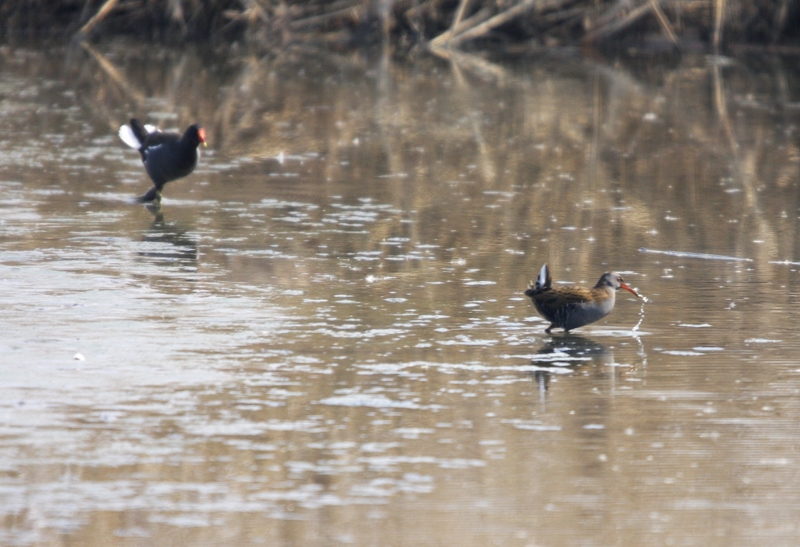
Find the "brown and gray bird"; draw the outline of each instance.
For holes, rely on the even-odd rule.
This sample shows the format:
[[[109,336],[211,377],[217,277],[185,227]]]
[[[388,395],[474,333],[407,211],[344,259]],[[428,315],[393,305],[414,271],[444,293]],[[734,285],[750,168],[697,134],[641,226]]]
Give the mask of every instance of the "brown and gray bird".
[[[525,295],[531,298],[539,314],[552,324],[544,331],[549,334],[553,328],[563,328],[565,332],[598,321],[610,313],[614,309],[616,291],[621,288],[640,298],[639,294],[624,282],[621,276],[612,272],[605,272],[593,288],[573,287],[552,287],[552,280],[547,263],[542,268],[536,281],[525,291]]]

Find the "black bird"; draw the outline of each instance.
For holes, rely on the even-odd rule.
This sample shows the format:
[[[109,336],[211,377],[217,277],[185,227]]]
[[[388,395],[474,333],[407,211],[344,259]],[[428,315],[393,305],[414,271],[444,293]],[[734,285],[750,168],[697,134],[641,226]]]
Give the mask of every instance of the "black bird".
[[[176,133],[164,133],[153,126],[143,124],[134,117],[128,124],[120,127],[119,136],[127,145],[139,151],[148,174],[155,186],[135,201],[139,203],[155,201],[160,203],[162,189],[166,183],[189,175],[196,167],[199,156],[198,146],[206,143],[205,129],[196,124],[189,126],[182,136]]]

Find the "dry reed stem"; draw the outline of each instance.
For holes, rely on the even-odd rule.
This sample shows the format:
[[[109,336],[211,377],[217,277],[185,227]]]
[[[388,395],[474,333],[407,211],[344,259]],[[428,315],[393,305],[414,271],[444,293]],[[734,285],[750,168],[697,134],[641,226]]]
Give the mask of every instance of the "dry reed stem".
[[[769,44],[765,45],[757,44],[747,44],[741,43],[739,44],[729,44],[728,48],[735,54],[748,53],[766,54],[788,56],[800,56],[800,47]]]
[[[470,0],[461,0],[454,19],[450,29],[449,30],[448,40],[456,34],[456,30],[459,26]]]
[[[716,0],[715,5],[715,17],[713,39],[713,47],[715,52],[718,52],[720,43],[721,41],[722,27],[724,20],[724,16],[726,4],[726,0]]]
[[[627,13],[623,18],[619,19],[614,15],[612,19],[607,23],[602,24],[596,28],[587,33],[584,38],[584,42],[591,42],[598,38],[605,38],[629,26],[648,13],[652,8],[652,4],[647,2],[640,5]]]
[[[585,16],[589,12],[591,8],[587,6],[578,6],[580,7],[569,8],[548,14],[541,17],[540,20],[545,23],[552,23],[553,25],[557,25],[563,21],[576,18],[580,16]]]
[[[650,0],[651,6],[659,21],[659,22],[669,38],[678,49],[680,49],[680,42],[673,30],[669,21],[660,6],[660,0]]]
[[[487,8],[483,8],[467,19],[462,21],[455,29],[452,28],[431,40],[429,45],[434,48],[441,47],[447,43],[453,36],[465,31],[478,25],[490,17],[492,12]]]
[[[652,11],[666,37],[677,47],[681,47],[681,34],[686,26],[699,31],[717,52],[723,45],[723,32],[733,31],[739,36],[751,36],[753,30],[763,37],[761,45],[798,36],[797,25],[791,26],[800,0],[740,0],[736,2],[724,0],[245,0],[55,0],[0,0],[0,19],[6,17],[10,26],[44,31],[62,25],[67,28],[88,18],[76,33],[78,37],[93,35],[102,26],[109,33],[151,33],[155,36],[169,37],[170,33],[202,35],[219,32],[238,40],[241,34],[258,45],[268,47],[314,36],[296,36],[297,31],[314,33],[322,37],[326,31],[338,31],[355,43],[367,32],[377,32],[377,27],[355,27],[377,16],[383,21],[383,32],[403,44],[412,44],[419,35],[429,38],[432,47],[456,46],[468,40],[484,37],[505,23],[510,40],[535,38],[538,33],[559,36],[559,42],[573,37],[586,43],[620,34]],[[436,37],[429,34],[435,29],[447,29]],[[58,6],[58,10],[36,9],[47,5]],[[523,24],[508,29],[515,19]],[[581,31],[582,21],[588,22]]]
[[[233,10],[229,10],[226,14],[232,12],[239,15],[234,15],[228,16],[232,19],[243,19],[249,23],[253,24],[256,20],[260,20],[265,23],[269,22],[269,17],[260,4],[255,0],[247,0],[243,2],[245,8],[244,11],[238,12],[233,12]]]
[[[450,61],[455,73],[456,69],[462,72],[467,70],[474,74],[478,74],[483,78],[489,78],[495,81],[499,85],[508,85],[510,81],[514,81],[512,74],[502,66],[482,58],[482,57],[460,51],[437,48],[432,50],[433,53]]]
[[[790,0],[781,0],[780,5],[776,14],[775,19],[773,33],[773,41],[777,41],[781,34],[785,25],[788,12],[788,7]]]
[[[470,0],[461,0],[458,8],[452,25],[451,26],[451,30],[455,29],[459,24],[463,18],[464,12],[465,14],[466,9],[470,2]]]
[[[87,34],[111,12],[118,2],[120,0],[107,0],[100,9],[79,31],[80,34],[85,35]]]
[[[288,26],[293,30],[299,30],[306,27],[324,23],[331,19],[348,14],[353,14],[354,18],[361,18],[366,8],[366,3],[356,1],[345,7],[322,14],[310,16],[305,18],[292,21]]]
[[[482,23],[451,38],[449,41],[452,45],[457,45],[465,41],[477,38],[484,35],[493,29],[510,21],[514,18],[534,7],[538,3],[545,4],[548,0],[523,0],[522,2],[494,16]],[[558,1],[559,5],[564,2]]]

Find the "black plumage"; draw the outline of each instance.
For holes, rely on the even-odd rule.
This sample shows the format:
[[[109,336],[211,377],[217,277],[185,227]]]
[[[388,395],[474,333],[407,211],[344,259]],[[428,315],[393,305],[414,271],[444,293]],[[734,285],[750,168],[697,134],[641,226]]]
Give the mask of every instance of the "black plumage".
[[[205,131],[202,127],[196,124],[189,126],[183,134],[161,132],[155,127],[143,125],[138,119],[132,118],[128,125],[124,125],[118,130],[122,141],[139,151],[146,170],[154,185],[148,192],[135,199],[140,203],[155,201],[160,201],[162,188],[169,182],[186,176],[193,172],[199,159],[199,145],[206,142]]]

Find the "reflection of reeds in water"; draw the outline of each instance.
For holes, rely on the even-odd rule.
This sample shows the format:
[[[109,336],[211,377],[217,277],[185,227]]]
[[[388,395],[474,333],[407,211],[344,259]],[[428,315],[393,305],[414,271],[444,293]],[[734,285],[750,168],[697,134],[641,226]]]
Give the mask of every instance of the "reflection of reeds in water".
[[[764,200],[793,199],[786,184],[764,194],[756,181],[785,180],[786,169],[793,169],[797,146],[773,126],[765,109],[743,100],[751,84],[731,69],[729,76],[716,65],[687,60],[675,68],[630,70],[582,61],[534,63],[526,74],[453,52],[449,67],[433,59],[419,60],[413,67],[384,58],[375,62],[358,55],[330,55],[316,49],[292,48],[279,58],[236,60],[237,69],[220,76],[199,68],[200,61],[190,55],[140,65],[126,61],[126,70],[116,73],[104,63],[96,65],[109,76],[104,85],[92,77],[94,97],[121,98],[138,108],[143,93],[122,78],[150,85],[148,105],[163,104],[162,111],[178,111],[177,127],[199,119],[211,130],[211,144],[226,156],[258,159],[313,153],[313,161],[291,162],[281,170],[296,170],[326,183],[318,186],[284,185],[291,197],[316,203],[328,202],[330,193],[342,193],[345,201],[365,195],[414,213],[417,223],[378,223],[369,230],[376,244],[396,234],[420,243],[445,242],[446,248],[467,249],[476,257],[499,236],[517,245],[500,260],[510,268],[527,270],[527,255],[535,254],[539,263],[555,250],[575,248],[578,252],[564,254],[565,266],[594,275],[598,262],[620,263],[616,249],[649,246],[647,233],[655,230],[675,242],[694,240],[698,252],[732,252],[713,246],[721,219],[743,221],[730,224],[741,256],[782,258],[795,256],[791,248],[777,248],[778,219],[763,217]],[[732,193],[740,191],[746,200],[718,200],[718,189],[700,186],[704,180],[727,180]],[[776,65],[771,73],[784,90],[791,75]],[[752,247],[753,229],[765,244]],[[495,207],[486,209],[485,195],[494,196]],[[597,233],[600,225],[613,231],[609,235]],[[792,109],[791,96],[785,95],[786,109]],[[521,287],[529,272],[520,270]]]
[[[756,85],[739,66],[723,67],[689,56],[678,66],[645,69],[571,60],[535,61],[514,69],[454,51],[448,63],[430,56],[408,64],[385,57],[372,60],[357,54],[337,55],[306,47],[292,47],[279,58],[233,58],[223,66],[186,54],[115,51],[102,62],[74,63],[75,96],[105,119],[113,136],[120,121],[111,113],[128,110],[146,117],[175,110],[178,117],[161,124],[181,127],[198,120],[207,127],[215,158],[201,163],[201,169],[230,164],[206,186],[185,183],[197,199],[217,201],[223,206],[204,226],[224,232],[230,224],[245,224],[224,206],[228,201],[251,205],[271,198],[287,204],[246,213],[260,216],[243,248],[261,250],[277,245],[282,255],[302,258],[268,261],[271,277],[314,290],[327,263],[303,260],[324,244],[326,255],[340,259],[342,279],[395,277],[375,285],[383,294],[402,287],[405,280],[448,281],[455,274],[442,272],[441,263],[451,263],[455,271],[480,270],[471,277],[496,281],[498,286],[470,288],[454,295],[449,285],[425,285],[426,303],[521,293],[536,266],[547,260],[574,281],[592,282],[602,268],[635,269],[648,260],[634,250],[643,247],[734,255],[755,259],[755,263],[798,258],[795,240],[797,197],[786,173],[796,172],[798,149],[792,134],[774,123],[772,111],[780,109],[791,119],[796,99],[788,90],[795,88],[794,73],[776,64],[761,72]],[[235,274],[262,280],[266,260],[230,253],[224,257]],[[349,206],[366,218],[359,226],[344,225],[342,209]],[[422,245],[436,245],[424,252],[437,260],[419,260],[410,255]],[[358,261],[358,253],[378,252],[379,262]],[[281,165],[274,158],[282,151],[288,159]],[[521,313],[532,313],[523,301]]]

